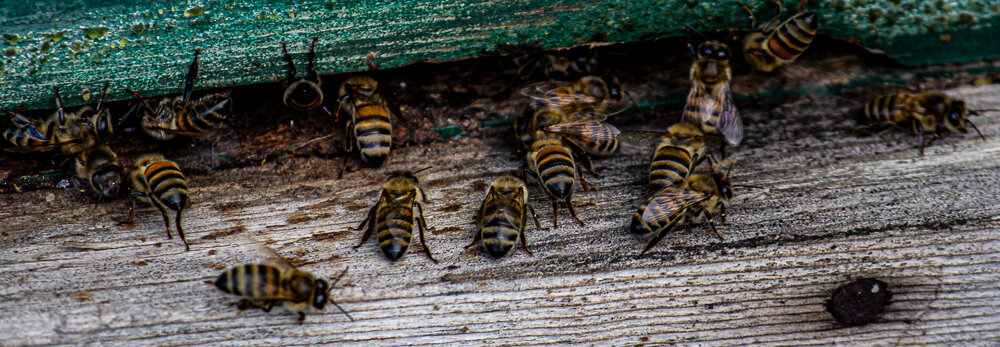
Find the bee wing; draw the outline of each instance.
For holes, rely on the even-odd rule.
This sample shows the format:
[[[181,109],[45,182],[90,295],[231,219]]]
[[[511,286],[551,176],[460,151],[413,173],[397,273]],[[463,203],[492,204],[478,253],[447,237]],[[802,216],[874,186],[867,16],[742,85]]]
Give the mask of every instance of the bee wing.
[[[617,137],[620,142],[624,144],[642,149],[647,149],[656,145],[663,141],[664,137],[669,136],[670,133],[653,131],[630,131],[619,134]]]
[[[574,121],[556,124],[543,128],[546,132],[572,136],[583,138],[592,139],[596,141],[609,141],[615,139],[617,135],[621,133],[617,128],[610,124],[596,120],[588,119],[580,119]]]
[[[692,87],[688,95],[685,106],[680,120],[695,124],[700,124],[707,123],[709,119],[712,115],[717,114],[720,108],[721,104],[713,95],[709,94],[703,86],[696,82]]]
[[[287,259],[278,254],[276,251],[256,240],[248,236],[244,236],[239,244],[250,254],[258,255],[261,257],[259,263],[271,265],[283,269],[296,269],[296,267],[287,261]]]
[[[643,220],[663,220],[663,218],[658,218],[657,214],[670,213],[670,219],[676,218],[683,210],[712,197],[708,194],[701,192],[683,189],[671,186],[660,190],[651,196],[642,216]]]
[[[716,126],[719,132],[725,137],[726,141],[732,145],[737,145],[741,142],[743,135],[743,126],[741,118],[734,102],[732,96],[728,83],[723,83],[715,92],[715,100],[723,100],[719,106],[718,123]]]
[[[582,105],[593,105],[602,102],[600,98],[588,94],[565,92],[573,82],[561,81],[547,81],[532,84],[522,89],[521,93],[526,96],[532,99],[531,106],[536,109],[551,108],[555,108],[567,111],[578,109]]]

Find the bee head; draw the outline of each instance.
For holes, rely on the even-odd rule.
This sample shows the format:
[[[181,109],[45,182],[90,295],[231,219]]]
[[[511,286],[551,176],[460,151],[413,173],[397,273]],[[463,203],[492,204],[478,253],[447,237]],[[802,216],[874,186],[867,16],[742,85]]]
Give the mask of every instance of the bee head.
[[[954,100],[951,104],[947,112],[945,124],[948,129],[952,131],[956,131],[964,133],[968,131],[968,126],[967,122],[969,111],[964,101],[960,100]]]
[[[500,177],[499,177],[492,183],[492,187],[495,192],[503,196],[508,197],[514,196],[518,192],[522,191],[524,189],[524,185],[523,181],[516,177],[509,175],[505,175]]]
[[[697,51],[698,58],[703,58],[721,61],[728,61],[731,54],[730,49],[724,44],[718,41],[707,41],[699,44]]]
[[[112,197],[117,195],[122,182],[121,169],[118,165],[109,165],[94,173],[91,178],[91,184],[102,197]]]
[[[322,310],[325,306],[328,301],[330,287],[328,283],[324,280],[318,279],[315,286],[315,295],[313,299],[312,305],[317,309]]]

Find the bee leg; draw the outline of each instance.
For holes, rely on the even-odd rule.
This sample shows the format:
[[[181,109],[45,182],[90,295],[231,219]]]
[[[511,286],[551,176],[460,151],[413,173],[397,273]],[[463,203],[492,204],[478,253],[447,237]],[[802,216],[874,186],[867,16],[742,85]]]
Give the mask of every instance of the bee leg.
[[[303,323],[305,319],[305,315],[304,312],[300,311],[298,313],[297,311],[298,317],[298,323],[301,324]]]
[[[432,260],[433,262],[438,263],[438,261],[433,258],[430,248],[427,245],[425,239],[424,229],[427,229],[426,223],[424,217],[422,206],[419,202],[414,203],[419,210],[419,220],[418,228],[421,240],[421,244],[425,251],[428,258]]]
[[[469,244],[464,247],[467,250],[469,250],[480,243],[482,240],[482,235],[481,231],[477,231],[474,235],[474,240]]]
[[[354,131],[354,126],[353,122],[349,122],[346,129],[347,137],[347,145],[345,149],[345,153],[343,162],[342,167],[338,175],[338,179],[342,178],[343,175],[346,170],[348,163],[349,158],[352,154],[355,142],[356,142]]]
[[[750,22],[750,31],[756,31],[756,20],[754,15],[751,9],[745,4],[741,2],[737,4],[746,12],[747,12]]]
[[[194,57],[191,64],[189,66],[189,70],[185,80],[185,89],[184,96],[182,102],[186,104],[190,99],[190,98],[198,72],[198,58],[200,53],[200,49],[195,49],[194,53]]]
[[[727,158],[726,149],[726,143],[724,140],[720,145],[720,153],[722,160],[725,160]]]
[[[168,214],[161,210],[161,214],[164,220],[166,226],[166,230],[168,237],[168,239],[172,239],[172,235],[170,232],[170,220]]]
[[[372,227],[366,228],[365,227],[369,222],[371,220],[374,218],[376,210],[378,206],[378,202],[376,205],[371,208],[368,215],[359,227],[355,228],[350,228],[351,231],[356,231],[364,229],[366,230],[362,237],[361,241],[358,245],[353,248],[356,249],[362,246],[370,237],[372,233]]]
[[[322,84],[319,76],[314,66],[315,56],[315,45],[318,40],[318,37],[313,37],[310,44],[310,49],[307,56],[308,60],[308,68],[309,76],[318,86]]]
[[[132,224],[135,214],[135,197],[138,196],[145,196],[147,195],[141,192],[139,192],[133,191],[129,196],[130,207],[130,211],[129,216],[126,222],[126,224]]]
[[[257,307],[261,309],[265,312],[270,312],[276,302],[277,301],[271,300],[266,300],[263,305]]]
[[[244,298],[235,303],[236,307],[237,305],[238,310],[242,311],[252,307],[256,307],[256,305],[255,305],[247,299]]]
[[[520,242],[521,245],[524,251],[530,255],[534,254],[528,249],[527,244],[525,233],[526,228],[522,227],[519,234]]]
[[[59,91],[59,87],[55,85],[54,90],[55,98],[55,102],[57,106],[57,110],[59,125],[65,125],[66,119],[64,108]]]
[[[545,228],[541,226],[537,217],[537,215],[532,205],[528,204],[526,204],[526,206],[531,213],[531,215],[534,221],[537,230],[549,230],[549,228]]]
[[[282,40],[282,48],[285,58],[288,63],[288,72],[285,84],[294,79],[296,74],[296,70],[294,62],[292,58],[288,52],[286,43]]]
[[[554,228],[558,228],[558,201],[553,199],[552,201],[553,211],[553,218]]]
[[[703,209],[701,212],[705,217],[713,234],[721,241],[722,241],[726,240],[717,232],[716,226],[715,228],[712,217],[708,212],[708,211]]]
[[[601,177],[600,175],[595,172],[592,162],[589,156],[585,154],[580,156],[580,163],[581,163],[580,167],[587,170],[587,172],[593,176],[594,177]],[[580,175],[582,179],[582,172]]]
[[[182,211],[177,211],[175,219],[176,228],[180,238],[184,244],[187,251],[191,250],[190,249],[183,230],[182,223]]]
[[[576,220],[581,226],[585,226],[585,223],[577,217],[574,206],[573,205],[571,201],[570,197],[567,197],[566,202],[567,207],[570,213],[572,218]]]

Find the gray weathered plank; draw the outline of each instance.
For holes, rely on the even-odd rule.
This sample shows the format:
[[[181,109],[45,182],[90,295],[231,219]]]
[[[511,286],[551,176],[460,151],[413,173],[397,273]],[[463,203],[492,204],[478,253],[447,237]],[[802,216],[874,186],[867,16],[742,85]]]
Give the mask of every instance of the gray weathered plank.
[[[190,177],[195,206],[185,220],[192,251],[184,252],[178,240],[165,240],[160,217],[147,208],[137,217],[135,229],[118,225],[127,212],[124,204],[60,204],[76,196],[67,191],[37,191],[11,195],[0,216],[9,233],[0,249],[0,322],[4,344],[295,344],[334,342],[382,345],[436,345],[444,343],[528,344],[804,344],[985,344],[1000,340],[1000,252],[1000,207],[996,204],[1000,182],[1000,113],[990,111],[975,120],[988,139],[984,142],[973,135],[947,136],[920,157],[910,136],[897,133],[868,138],[845,137],[844,107],[819,99],[814,105],[797,103],[779,107],[771,117],[761,110],[745,109],[748,141],[735,152],[734,182],[766,188],[737,190],[728,226],[719,229],[727,241],[718,241],[703,227],[690,227],[674,233],[644,259],[634,259],[646,239],[624,231],[639,195],[643,193],[647,155],[634,153],[598,162],[597,192],[577,192],[578,208],[588,225],[582,228],[565,218],[558,229],[527,232],[535,257],[517,249],[501,260],[461,252],[472,237],[471,215],[484,195],[476,181],[488,182],[500,172],[521,165],[504,140],[471,138],[397,150],[387,168],[354,172],[339,181],[330,177],[340,161],[312,158],[211,172]],[[310,314],[301,326],[283,309],[237,313],[230,298],[208,284],[220,272],[214,264],[230,265],[261,259],[240,245],[248,238],[262,241],[321,277],[332,277],[349,265],[350,272],[332,294],[357,321],[351,322],[334,309]],[[361,234],[345,231],[360,222],[386,171],[433,165],[422,178],[428,197],[429,242],[441,264],[434,264],[417,252],[391,264],[371,242],[353,251]],[[895,301],[880,321],[864,327],[838,328],[823,308],[824,300],[836,286],[857,277],[877,277],[891,284]],[[950,90],[978,109],[1000,108],[1000,85]],[[531,197],[545,226],[551,226],[551,209],[536,184]],[[446,206],[453,201],[461,202],[457,210]]]

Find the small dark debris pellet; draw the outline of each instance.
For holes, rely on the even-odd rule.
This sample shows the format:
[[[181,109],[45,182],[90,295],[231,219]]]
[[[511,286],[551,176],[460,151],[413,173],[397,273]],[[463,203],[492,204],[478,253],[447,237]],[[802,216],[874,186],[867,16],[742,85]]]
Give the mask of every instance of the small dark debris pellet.
[[[827,311],[831,313],[836,320],[842,324],[856,326],[868,324],[884,311],[885,306],[890,303],[891,293],[884,282],[874,279],[859,279],[835,290],[831,298],[827,302]]]

